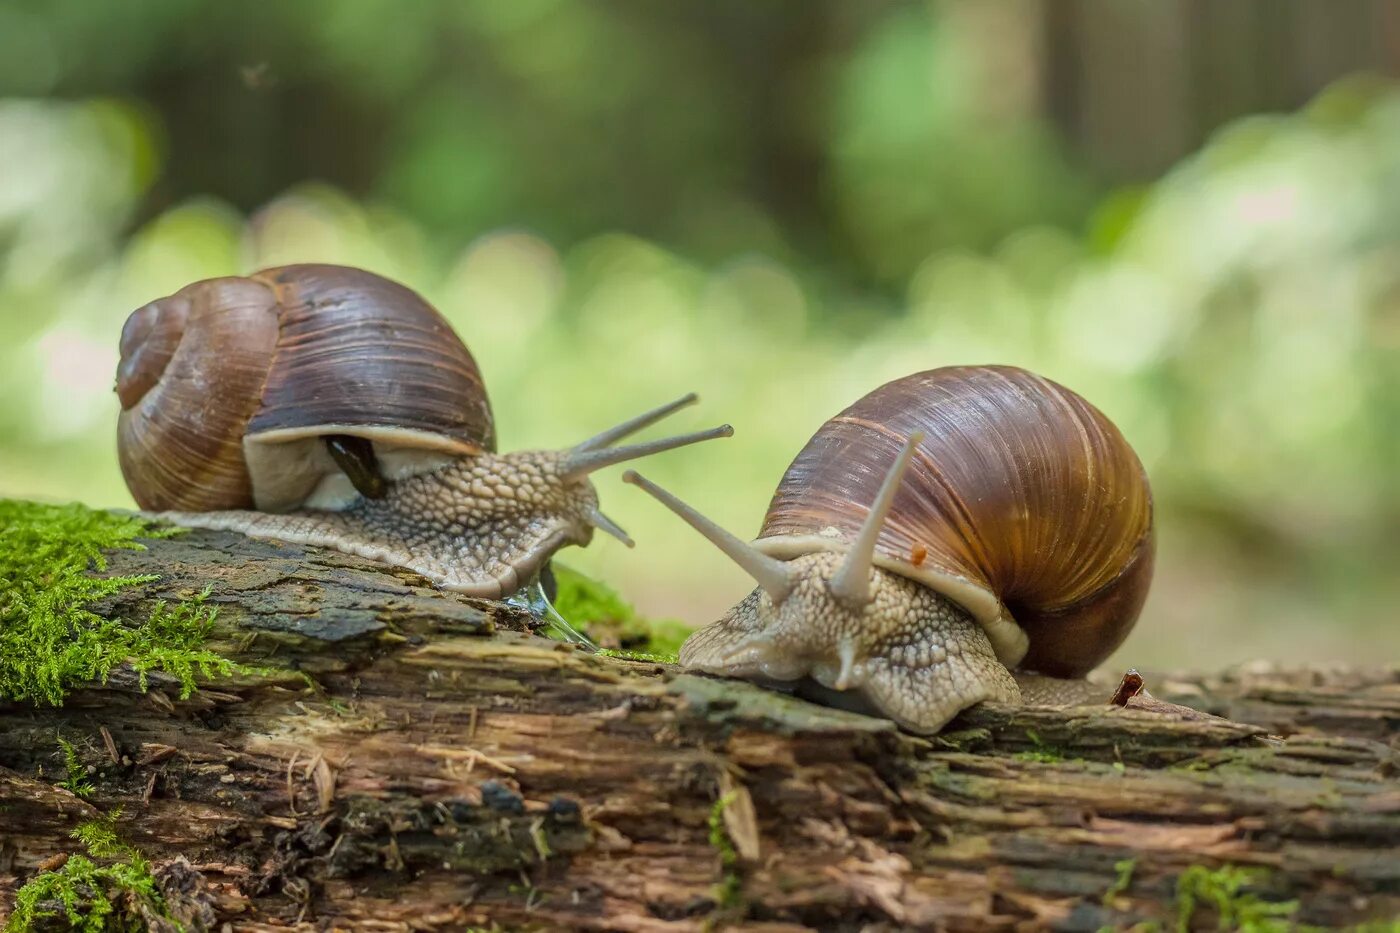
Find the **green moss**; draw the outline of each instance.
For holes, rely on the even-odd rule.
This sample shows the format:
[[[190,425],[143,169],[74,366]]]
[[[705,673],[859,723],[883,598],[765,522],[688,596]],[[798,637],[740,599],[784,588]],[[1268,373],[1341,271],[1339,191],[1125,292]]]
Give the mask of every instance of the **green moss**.
[[[553,604],[557,612],[572,625],[603,646],[606,654],[640,660],[666,662],[675,662],[681,644],[690,633],[689,627],[676,620],[650,620],[643,617],[613,589],[576,571],[561,566],[556,562],[553,568],[558,590]]]
[[[106,569],[105,550],[143,548],[137,537],[157,538],[173,534],[175,530],[157,529],[138,519],[74,506],[54,506],[0,499],[0,698],[61,705],[68,691],[84,683],[105,682],[114,666],[129,664],[140,674],[144,690],[146,673],[158,669],[180,680],[183,698],[195,689],[196,676],[212,677],[242,670],[231,661],[203,647],[216,613],[203,596],[177,605],[157,604],[146,619],[123,622],[101,618],[89,609],[94,603],[132,585],[150,581],[154,576],[98,578],[89,571]]]
[[[94,789],[87,776],[87,772],[72,744],[67,741],[60,736],[58,742],[64,757],[66,776],[64,780],[59,782],[57,786],[64,788],[79,797],[85,798],[91,795]]]
[[[943,732],[931,737],[938,746],[958,751],[975,751],[986,746],[992,742],[992,735],[990,730],[983,728],[974,728],[961,730]]]
[[[553,602],[557,611],[572,623],[587,624],[598,622],[620,623],[633,621],[636,612],[615,590],[581,573],[556,563],[553,566],[557,589],[557,594]]]
[[[655,654],[647,652],[634,651],[618,649],[600,648],[595,653],[599,656],[617,658],[634,661],[663,664],[674,664],[677,660],[677,654]]]
[[[1176,889],[1176,929],[1182,933],[1190,931],[1196,911],[1203,907],[1213,907],[1217,915],[1219,929],[1238,930],[1244,933],[1282,933],[1293,928],[1292,918],[1299,908],[1299,901],[1268,902],[1243,889],[1250,885],[1259,883],[1265,876],[1265,872],[1228,865],[1213,870],[1200,865],[1192,865],[1178,878]]]
[[[1059,763],[1069,760],[1069,756],[1061,749],[1046,743],[1034,729],[1026,728],[1025,734],[1035,747],[1030,750],[1017,753],[1013,756],[1019,760],[1050,764]]]
[[[709,842],[719,855],[723,873],[721,882],[717,885],[715,895],[718,906],[722,908],[736,907],[741,901],[742,880],[738,872],[739,859],[737,852],[724,824],[723,813],[736,797],[733,792],[720,797],[712,807],[708,818],[709,834]]]
[[[160,916],[178,929],[184,928],[167,914],[148,861],[135,849],[120,841],[114,827],[116,813],[104,820],[83,823],[71,835],[84,845],[89,855],[72,855],[58,870],[39,873],[17,892],[14,909],[5,927],[6,933],[18,933],[32,929],[37,921],[63,915],[72,929],[89,933],[144,930],[149,928],[143,913]]]
[[[1116,862],[1114,867],[1117,874],[1114,882],[1107,890],[1103,896],[1102,903],[1107,906],[1116,898],[1127,891],[1131,884],[1136,865],[1136,859],[1130,858]]]
[[[1065,762],[1065,756],[1057,750],[1047,747],[1043,748],[1015,753],[1013,757],[1018,760],[1049,764]]]

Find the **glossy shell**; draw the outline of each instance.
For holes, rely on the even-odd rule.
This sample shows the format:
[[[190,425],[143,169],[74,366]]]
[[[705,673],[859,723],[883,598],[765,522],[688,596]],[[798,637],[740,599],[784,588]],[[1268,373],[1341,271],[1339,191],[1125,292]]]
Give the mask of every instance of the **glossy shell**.
[[[252,275],[199,281],[133,312],[123,330],[116,390],[123,408],[119,421],[119,453],[124,477],[143,509],[198,511],[255,507],[278,512],[299,506],[339,474],[319,440],[330,433],[370,438],[388,469],[404,474],[431,460],[495,449],[494,427],[485,388],[473,358],[445,320],[418,295],[403,286],[363,270],[327,265],[297,265],[269,269]]]
[[[877,564],[935,588],[966,608],[986,627],[1003,662],[1057,677],[1081,676],[1106,658],[1125,638],[1141,610],[1151,578],[1154,550],[1151,491],[1139,460],[1113,423],[1079,395],[1049,380],[1013,367],[949,367],[916,374],[881,386],[823,425],[789,467],[770,505],[757,546],[784,559],[822,549],[840,550],[855,536],[892,461],[912,431],[926,432],[877,543]]]

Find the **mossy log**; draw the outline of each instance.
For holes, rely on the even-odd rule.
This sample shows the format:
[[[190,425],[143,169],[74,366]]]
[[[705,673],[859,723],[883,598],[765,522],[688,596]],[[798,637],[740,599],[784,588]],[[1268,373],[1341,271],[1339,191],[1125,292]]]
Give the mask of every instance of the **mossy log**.
[[[1154,696],[1215,715],[1197,717],[1145,698],[1072,710],[984,707],[965,713],[940,737],[911,737],[882,720],[822,707],[746,684],[688,675],[669,665],[600,656],[532,634],[533,618],[511,607],[436,592],[412,575],[333,553],[201,531],[111,555],[110,574],[159,573],[159,581],[125,589],[97,608],[107,618],[137,618],[156,601],[186,598],[207,587],[218,610],[215,647],[256,671],[208,685],[185,700],[156,673],[147,688],[119,669],[106,684],[74,691],[63,706],[0,705],[0,917],[26,881],[75,851],[74,827],[115,812],[115,832],[150,862],[168,912],[188,929],[325,930],[579,929],[657,931],[734,927],[770,930],[1127,928],[1140,922],[1213,929],[1221,915],[1232,925],[1348,925],[1400,917],[1400,670],[1247,668],[1207,677],[1147,677]]]

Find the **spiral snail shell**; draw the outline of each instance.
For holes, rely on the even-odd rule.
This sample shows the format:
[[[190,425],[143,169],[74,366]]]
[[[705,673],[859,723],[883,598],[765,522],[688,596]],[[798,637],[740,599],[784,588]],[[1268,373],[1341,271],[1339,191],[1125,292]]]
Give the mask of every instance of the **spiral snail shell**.
[[[409,288],[364,270],[330,265],[292,265],[193,283],[132,313],[123,327],[116,390],[122,409],[118,424],[118,451],[125,482],[140,506],[178,524],[224,529],[335,548],[415,570],[444,587],[490,598],[508,594],[531,579],[560,547],[589,542],[596,528],[632,543],[600,510],[589,473],[608,465],[732,433],[728,426],[629,446],[613,445],[697,399],[690,394],[564,450],[497,454],[492,413],[481,374],[471,354],[438,312]]]
[[[1017,702],[1023,693],[1011,670],[1075,682],[1122,643],[1140,613],[1151,580],[1154,552],[1151,490],[1139,460],[1116,427],[1084,398],[1049,380],[1013,366],[942,367],[881,385],[822,426],[789,466],[773,498],[756,541],[743,543],[633,472],[625,477],[658,497],[738,561],[761,585],[725,617],[693,634],[681,649],[681,665],[702,671],[761,680],[805,682],[824,695],[847,692],[914,731],[935,732],[960,710],[983,700]]]

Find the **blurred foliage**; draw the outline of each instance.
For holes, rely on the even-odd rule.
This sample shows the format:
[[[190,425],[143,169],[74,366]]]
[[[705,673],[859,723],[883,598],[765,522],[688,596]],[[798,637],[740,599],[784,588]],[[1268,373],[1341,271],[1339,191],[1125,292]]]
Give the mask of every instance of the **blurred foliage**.
[[[1210,638],[1212,663],[1248,657],[1375,659],[1399,654],[1400,477],[1400,93],[1375,81],[1343,81],[1296,114],[1241,119],[1153,185],[1106,192],[1025,103],[1025,90],[978,54],[965,5],[824,4],[820,28],[735,0],[698,6],[528,0],[507,4],[313,1],[242,8],[163,0],[114,5],[58,0],[0,7],[0,214],[0,494],[129,506],[114,454],[116,336],[128,311],[196,279],[300,260],[358,264],[413,285],[445,312],[477,355],[492,395],[503,449],[563,445],[693,388],[704,400],[673,427],[732,421],[737,437],[648,460],[643,470],[740,534],[753,534],[781,471],[822,420],[883,381],[940,364],[998,362],[1024,365],[1079,390],[1121,425],[1154,479],[1162,539],[1155,593],[1123,656],[1140,665],[1201,662],[1193,647]],[[640,542],[632,553],[606,541],[565,556],[654,614],[704,622],[745,592],[742,574],[654,503],[600,474],[602,503]]]
[[[628,657],[675,662],[680,646],[692,628],[676,620],[645,618],[630,604],[608,585],[555,562],[553,566],[557,588],[553,604],[556,611],[603,650],[618,653]]]
[[[937,245],[988,245],[1019,224],[1050,219],[1073,222],[1089,204],[1090,187],[982,59],[978,16],[890,0],[858,4],[811,0],[796,17],[738,0],[685,5],[629,0],[515,0],[511,3],[365,0],[225,5],[189,0],[136,0],[117,6],[85,0],[24,0],[0,9],[0,94],[119,97],[135,103],[132,118],[143,124],[137,216],[145,220],[194,193],[214,192],[240,210],[254,211],[296,182],[317,178],[411,217],[428,236],[415,245],[444,262],[469,239],[504,226],[522,226],[563,247],[613,227],[669,244],[686,255],[712,262],[755,248],[785,260],[810,252],[858,277],[898,282]]]

